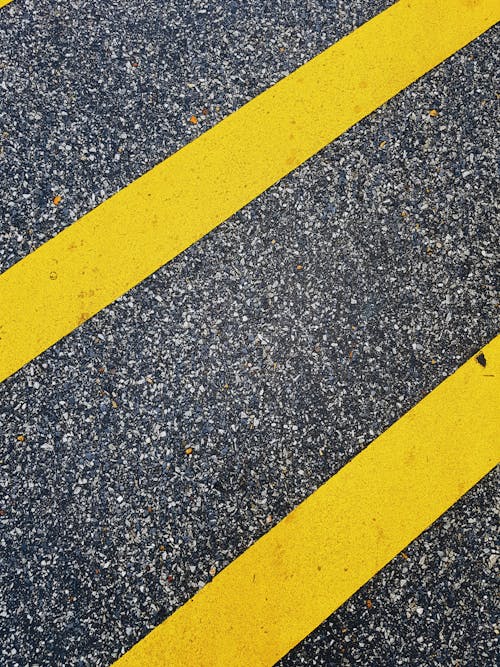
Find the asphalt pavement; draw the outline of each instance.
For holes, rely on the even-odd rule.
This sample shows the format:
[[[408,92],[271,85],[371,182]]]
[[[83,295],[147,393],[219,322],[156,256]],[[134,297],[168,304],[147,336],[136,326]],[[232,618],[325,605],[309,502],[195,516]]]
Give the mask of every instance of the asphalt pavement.
[[[498,329],[496,275],[498,252],[498,26],[412,85],[169,264],[0,385],[1,484],[0,507],[0,663],[7,667],[45,665],[106,666],[138,641],[494,336]],[[102,201],[345,34],[387,7],[389,2],[137,2],[14,2],[0,11],[0,272]],[[468,665],[495,665],[499,611],[496,600],[498,479],[493,472],[281,662],[285,665]]]

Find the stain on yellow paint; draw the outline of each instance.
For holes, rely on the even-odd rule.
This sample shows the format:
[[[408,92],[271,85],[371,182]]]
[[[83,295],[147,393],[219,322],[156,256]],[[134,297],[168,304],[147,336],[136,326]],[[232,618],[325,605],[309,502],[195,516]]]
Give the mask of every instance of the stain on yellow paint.
[[[464,0],[407,0],[397,3],[289,75],[57,235],[0,275],[0,382],[165,264],[383,103],[494,24],[500,17],[500,3],[496,0],[479,0],[472,5]],[[57,264],[57,281],[48,277]]]

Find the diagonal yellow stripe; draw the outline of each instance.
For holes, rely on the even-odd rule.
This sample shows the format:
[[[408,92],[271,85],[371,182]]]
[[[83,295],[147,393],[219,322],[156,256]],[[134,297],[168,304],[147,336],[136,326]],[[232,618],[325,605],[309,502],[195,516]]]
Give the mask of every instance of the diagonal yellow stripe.
[[[219,574],[193,598],[115,663],[116,667],[224,667],[271,666],[314,629],[496,465],[500,458],[500,340],[499,336],[483,349],[485,367],[474,357],[446,380],[314,493],[274,528]]]
[[[493,25],[500,16],[499,0],[403,0],[374,18],[259,96],[17,263],[0,276],[0,382],[166,263],[395,94]]]
[[[10,3],[13,0],[0,0],[0,8]]]

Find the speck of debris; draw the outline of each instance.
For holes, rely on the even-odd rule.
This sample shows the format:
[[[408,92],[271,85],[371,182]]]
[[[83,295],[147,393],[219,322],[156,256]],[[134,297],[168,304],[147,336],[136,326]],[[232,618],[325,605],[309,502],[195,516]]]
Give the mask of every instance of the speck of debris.
[[[476,360],[482,367],[486,367],[487,364],[486,359],[484,355],[484,353],[481,353],[476,356]]]

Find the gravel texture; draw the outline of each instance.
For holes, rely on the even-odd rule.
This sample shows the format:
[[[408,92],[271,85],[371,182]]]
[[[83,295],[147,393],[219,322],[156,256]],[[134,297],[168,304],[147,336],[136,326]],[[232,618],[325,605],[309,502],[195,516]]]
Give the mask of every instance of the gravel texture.
[[[499,623],[498,608],[495,599],[498,588],[498,541],[494,528],[499,522],[498,489],[498,472],[493,472],[406,550],[279,663],[280,667],[294,667],[298,665],[322,665],[387,667],[395,665],[460,667],[478,665],[492,667],[497,664]]]
[[[497,332],[499,312],[495,287],[498,110],[495,89],[498,29],[494,29],[384,106],[186,252],[0,386],[0,487],[0,665],[105,666],[163,619],[272,526]],[[175,4],[159,2],[15,2],[0,12],[0,271],[8,266],[231,111],[390,3],[385,2],[231,2]],[[477,487],[358,594],[282,662],[287,665],[494,665],[495,480],[492,476]]]

